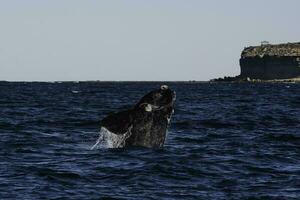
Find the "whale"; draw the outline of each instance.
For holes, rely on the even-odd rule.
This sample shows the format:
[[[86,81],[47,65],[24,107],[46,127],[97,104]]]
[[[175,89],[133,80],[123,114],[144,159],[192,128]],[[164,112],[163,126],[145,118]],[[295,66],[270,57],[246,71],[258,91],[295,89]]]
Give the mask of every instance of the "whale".
[[[174,105],[176,97],[176,93],[172,90],[166,85],[162,85],[157,89],[153,90],[144,96],[134,105],[131,108],[110,114],[101,120],[101,127],[114,135],[119,137],[123,141],[119,141],[118,144],[122,144],[116,147],[137,147],[156,148],[160,148],[164,145],[166,138],[167,134],[167,130],[170,124],[171,117],[174,111]]]

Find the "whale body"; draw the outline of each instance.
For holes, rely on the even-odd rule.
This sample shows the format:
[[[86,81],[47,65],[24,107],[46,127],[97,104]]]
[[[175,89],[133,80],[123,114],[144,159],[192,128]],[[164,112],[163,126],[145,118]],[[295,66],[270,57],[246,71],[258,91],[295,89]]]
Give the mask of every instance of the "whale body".
[[[142,97],[140,101],[130,109],[114,113],[108,116],[101,120],[101,126],[113,134],[118,136],[124,140],[118,143],[123,145],[118,147],[127,147],[136,146],[152,148],[159,148],[163,146],[166,138],[167,131],[174,108],[174,104],[176,96],[174,91],[170,89],[167,85],[163,85],[158,89],[154,90]]]

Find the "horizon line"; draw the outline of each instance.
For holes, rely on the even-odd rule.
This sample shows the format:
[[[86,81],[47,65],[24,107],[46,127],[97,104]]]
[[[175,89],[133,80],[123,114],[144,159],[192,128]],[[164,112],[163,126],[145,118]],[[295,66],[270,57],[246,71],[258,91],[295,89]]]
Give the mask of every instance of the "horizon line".
[[[34,82],[51,83],[69,82],[73,82],[77,83],[82,82],[209,82],[210,80],[174,80],[55,80],[51,81],[41,80],[0,80],[0,82]]]

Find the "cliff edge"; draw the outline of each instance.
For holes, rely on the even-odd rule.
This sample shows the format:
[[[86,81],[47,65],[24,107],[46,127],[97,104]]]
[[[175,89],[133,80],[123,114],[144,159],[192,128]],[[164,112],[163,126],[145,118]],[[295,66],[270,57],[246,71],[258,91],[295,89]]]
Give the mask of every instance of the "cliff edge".
[[[259,46],[248,47],[243,50],[241,55],[240,62],[241,73],[239,78],[245,78],[266,80],[281,79],[291,79],[300,77],[300,43],[293,43],[279,44],[275,45],[266,43]]]

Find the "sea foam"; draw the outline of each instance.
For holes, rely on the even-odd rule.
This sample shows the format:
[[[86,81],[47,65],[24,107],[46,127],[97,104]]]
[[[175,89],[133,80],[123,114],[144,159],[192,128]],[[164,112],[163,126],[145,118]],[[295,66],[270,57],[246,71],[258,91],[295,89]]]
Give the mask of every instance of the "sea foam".
[[[116,134],[110,131],[104,127],[101,127],[101,129],[99,133],[99,137],[95,144],[95,145],[92,146],[91,150],[95,149],[104,148],[121,148],[125,146],[125,141],[131,134],[131,126],[129,129],[126,133],[119,135],[120,134]]]

